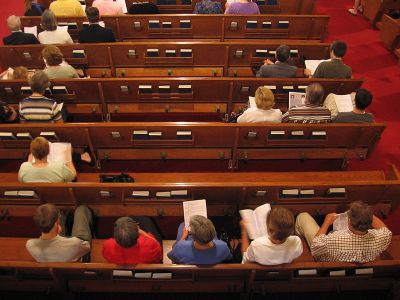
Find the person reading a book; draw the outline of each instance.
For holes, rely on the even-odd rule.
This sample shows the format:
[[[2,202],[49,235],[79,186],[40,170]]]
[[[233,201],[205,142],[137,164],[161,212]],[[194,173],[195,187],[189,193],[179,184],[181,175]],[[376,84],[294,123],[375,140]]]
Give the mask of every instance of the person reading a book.
[[[371,93],[366,89],[360,88],[355,95],[355,106],[353,110],[349,112],[345,112],[339,113],[334,122],[337,123],[370,123],[374,122],[374,117],[371,113],[366,113],[366,108],[368,108],[372,102],[373,97]]]
[[[53,11],[46,9],[43,13],[41,17],[41,26],[43,31],[38,34],[38,39],[41,44],[72,44],[73,40],[67,30],[64,30],[58,27],[56,17]]]
[[[85,255],[90,252],[90,244],[92,237],[91,231],[93,216],[89,208],[83,205],[76,208],[74,215],[71,237],[65,237],[65,216],[52,204],[44,204],[38,207],[33,218],[36,225],[41,233],[40,237],[35,239],[29,239],[26,244],[26,248],[33,258],[39,262],[74,262],[79,260]]]
[[[301,255],[303,251],[303,246],[301,240],[298,236],[294,236],[294,216],[288,209],[281,207],[273,207],[267,215],[266,224],[267,222],[267,233],[262,236],[256,238],[249,244],[249,237],[247,231],[247,227],[252,225],[243,220],[240,222],[241,226],[242,248],[243,258],[242,263],[255,262],[264,265],[276,265],[284,263],[289,263]]]
[[[264,122],[273,123],[281,123],[282,113],[279,109],[273,109],[275,104],[274,95],[271,90],[265,87],[259,87],[255,93],[255,101],[256,107],[250,107],[239,116],[236,123],[260,123]]]
[[[108,262],[120,264],[156,263],[160,263],[162,260],[162,241],[161,236],[151,218],[147,217],[120,217],[114,224],[114,237],[105,241],[103,245],[103,256]]]
[[[167,255],[171,259],[173,263],[182,264],[217,264],[232,259],[231,253],[226,243],[217,239],[215,227],[209,219],[199,215],[195,215],[191,217],[189,225],[190,230],[184,226],[184,223],[181,223],[178,229],[176,241],[172,249]]]
[[[261,77],[284,78],[289,78],[296,77],[297,71],[297,67],[289,64],[290,52],[290,47],[286,45],[281,45],[276,49],[276,53],[275,55],[276,59],[275,63],[267,58],[264,63],[256,74],[256,77]]]
[[[48,161],[48,157],[50,150],[49,142],[43,137],[37,137],[30,143],[30,154],[27,162],[24,162],[21,166],[18,173],[18,178],[20,182],[70,182],[74,180],[77,174],[71,157],[71,153],[65,153],[65,157],[70,157],[70,161]]]
[[[337,261],[363,263],[375,260],[381,253],[387,249],[391,241],[392,233],[380,219],[373,215],[371,208],[366,204],[360,201],[350,203],[350,208],[347,214],[348,220],[344,222],[344,226],[339,226],[338,230],[328,234],[329,227],[334,224],[339,217],[336,213],[327,214],[321,227],[319,227],[315,220],[307,213],[300,213],[297,217],[295,228],[297,235],[305,238],[311,250],[311,253],[317,261]]]
[[[63,55],[60,49],[56,46],[52,45],[47,45],[49,46],[44,47],[42,51],[42,55],[46,66],[47,67],[43,70],[50,79],[60,79],[75,78],[79,78],[77,71],[70,65],[64,61]]]
[[[312,124],[325,123],[331,122],[331,116],[330,112],[327,108],[321,107],[321,103],[324,96],[324,90],[321,84],[317,83],[313,83],[306,87],[306,94],[305,105],[291,107],[282,117],[282,123],[300,123],[304,124],[308,123]]]

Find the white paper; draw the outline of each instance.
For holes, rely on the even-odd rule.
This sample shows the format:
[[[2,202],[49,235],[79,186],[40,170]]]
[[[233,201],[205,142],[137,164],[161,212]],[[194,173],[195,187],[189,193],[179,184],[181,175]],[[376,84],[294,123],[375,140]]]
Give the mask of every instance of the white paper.
[[[81,4],[81,6],[84,12],[86,12],[86,5]]]
[[[347,212],[343,212],[345,213],[337,214],[333,223],[333,230],[336,231],[340,230],[344,230],[348,228],[348,214]]]
[[[240,210],[239,212],[242,219],[246,222],[248,235],[250,239],[254,239],[259,237],[268,235],[268,232],[266,222],[267,216],[271,209],[271,205],[267,203],[258,207],[254,211],[250,209]]]
[[[99,21],[99,23],[98,23],[100,26],[104,28],[105,26],[105,25],[104,21]]]
[[[352,101],[351,96],[350,94],[344,95],[336,95],[335,93],[334,98],[335,102],[339,113],[345,112],[349,112],[353,111],[353,105]]]
[[[34,27],[24,27],[24,33],[30,33],[34,35],[35,35],[36,38],[38,34],[37,31],[37,26],[32,26]]]
[[[305,105],[306,97],[306,93],[296,92],[289,92],[289,109],[295,106],[300,106]]]
[[[255,101],[255,97],[249,96],[249,107],[252,108],[257,108],[256,102]]]
[[[67,31],[68,33],[68,26],[57,26],[57,30],[62,31]]]
[[[128,12],[127,5],[126,6],[126,1],[124,0],[116,0],[117,4],[118,2],[122,8],[122,10],[124,14]]]
[[[48,157],[48,161],[61,161],[65,163],[67,162],[71,162],[72,160],[72,152],[71,147],[72,149],[71,143],[60,143],[56,142],[58,143],[49,143],[50,145],[50,151]]]
[[[311,70],[311,74],[312,76],[320,63],[326,61],[330,61],[328,60],[305,60],[305,65],[307,69]]]
[[[203,216],[207,218],[207,212],[206,201],[207,200],[203,199],[199,200],[185,201],[183,203],[184,219],[185,227],[189,229],[189,225],[191,217],[195,215],[199,215]]]

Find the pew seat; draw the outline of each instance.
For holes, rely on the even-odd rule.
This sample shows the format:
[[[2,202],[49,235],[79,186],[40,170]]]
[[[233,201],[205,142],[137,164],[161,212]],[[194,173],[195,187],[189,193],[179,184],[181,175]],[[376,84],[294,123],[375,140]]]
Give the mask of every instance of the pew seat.
[[[398,19],[394,19],[385,13],[382,18],[382,24],[380,32],[380,38],[386,48],[390,50],[390,51],[394,51],[396,48],[400,47],[400,20]]]

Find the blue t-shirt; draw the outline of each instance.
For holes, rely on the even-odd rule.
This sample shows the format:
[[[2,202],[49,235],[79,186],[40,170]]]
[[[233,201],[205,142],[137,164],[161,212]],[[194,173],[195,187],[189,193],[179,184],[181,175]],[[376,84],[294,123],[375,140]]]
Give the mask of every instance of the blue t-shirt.
[[[232,258],[230,251],[226,243],[222,241],[216,239],[212,241],[214,242],[214,247],[206,250],[199,250],[194,247],[192,240],[185,240],[179,241],[175,244],[173,249],[166,255],[171,259],[173,263],[186,264],[216,264],[228,260]]]

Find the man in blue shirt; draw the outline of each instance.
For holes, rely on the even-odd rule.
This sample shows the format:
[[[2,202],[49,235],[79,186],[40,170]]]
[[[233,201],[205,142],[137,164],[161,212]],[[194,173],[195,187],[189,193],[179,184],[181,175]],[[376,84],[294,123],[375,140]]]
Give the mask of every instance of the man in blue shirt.
[[[177,236],[177,242],[174,244],[173,249],[166,255],[171,259],[173,263],[186,264],[215,264],[232,259],[231,253],[226,243],[217,239],[214,224],[208,219],[200,215],[196,215],[191,218],[189,225],[190,231],[184,227],[184,223],[180,224]]]

